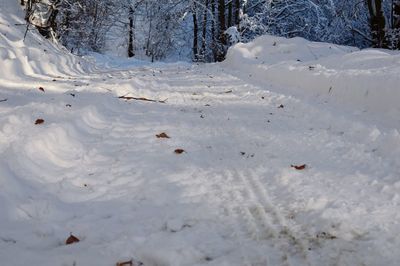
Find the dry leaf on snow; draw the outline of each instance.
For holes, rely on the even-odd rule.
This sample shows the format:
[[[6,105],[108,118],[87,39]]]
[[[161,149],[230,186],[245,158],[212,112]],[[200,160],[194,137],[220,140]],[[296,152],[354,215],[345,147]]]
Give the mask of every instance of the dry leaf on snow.
[[[177,154],[181,154],[185,152],[185,150],[181,149],[176,149],[174,152]]]
[[[117,261],[116,266],[133,266],[133,260],[129,260],[131,261],[118,262]]]
[[[164,131],[163,133],[157,134],[156,137],[159,138],[170,138]]]
[[[301,165],[291,165],[291,167],[296,169],[297,170],[303,170],[308,166],[305,164]]]
[[[35,121],[35,125],[39,125],[44,123],[45,121],[42,119],[38,119]]]
[[[65,241],[66,245],[68,245],[79,242],[81,241],[76,237],[74,235],[70,234],[70,235],[66,241],[66,243]]]

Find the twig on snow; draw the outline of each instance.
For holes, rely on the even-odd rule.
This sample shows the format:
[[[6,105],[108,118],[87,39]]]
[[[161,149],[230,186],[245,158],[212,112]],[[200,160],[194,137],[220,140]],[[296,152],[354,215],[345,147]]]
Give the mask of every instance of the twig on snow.
[[[123,96],[120,96],[117,98],[121,99],[128,100],[126,101],[131,100],[144,101],[151,102],[162,103],[166,103],[167,98],[166,100],[158,100],[150,99],[142,97]]]

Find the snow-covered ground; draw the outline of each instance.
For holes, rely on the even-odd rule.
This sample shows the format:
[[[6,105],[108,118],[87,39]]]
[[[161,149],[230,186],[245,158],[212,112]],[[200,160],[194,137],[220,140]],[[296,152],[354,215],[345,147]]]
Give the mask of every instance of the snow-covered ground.
[[[400,176],[399,89],[395,86],[399,76],[399,55],[376,50],[358,51],[348,47],[329,48],[329,44],[316,44],[297,39],[292,40],[264,37],[249,45],[238,45],[230,51],[228,60],[223,64],[191,65],[186,63],[158,64],[103,58],[96,68],[89,61],[70,55],[31,32],[23,43],[24,27],[13,25],[21,22],[17,1],[0,0],[0,265],[65,266],[81,265],[106,266],[133,259],[135,266],[141,262],[146,266],[169,265],[397,265],[400,260]],[[64,245],[70,233],[79,238],[79,243]],[[121,96],[151,99],[155,102],[117,98]],[[156,138],[163,131],[171,138]],[[293,166],[304,165],[306,169],[296,170]],[[318,57],[311,60],[306,50]],[[176,154],[175,149],[183,149],[184,153]],[[369,92],[361,91],[366,85]]]
[[[400,126],[400,53],[381,49],[366,49],[361,51],[356,48],[324,43],[310,42],[301,38],[288,39],[270,36],[263,36],[248,44],[239,44],[229,50],[228,57],[223,66],[236,71],[236,75],[246,78],[250,77],[253,81],[258,81],[260,85],[275,84],[281,87],[290,88],[288,92],[298,97],[307,97],[317,98],[317,101],[334,101],[343,107],[350,107],[348,111],[356,110],[363,112],[379,121],[383,116],[387,126]]]

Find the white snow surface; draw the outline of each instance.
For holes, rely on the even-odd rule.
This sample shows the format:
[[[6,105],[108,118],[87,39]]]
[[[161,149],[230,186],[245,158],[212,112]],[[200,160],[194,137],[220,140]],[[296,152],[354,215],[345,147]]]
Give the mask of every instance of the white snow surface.
[[[44,266],[106,266],[133,259],[134,265],[154,266],[159,265],[397,265],[400,260],[400,141],[398,109],[399,92],[395,82],[399,77],[399,54],[380,50],[357,51],[353,48],[311,43],[301,39],[289,40],[265,36],[250,44],[239,44],[230,50],[227,61],[221,64],[193,65],[185,63],[153,64],[97,56],[98,66],[73,56],[44,40],[32,30],[23,42],[24,27],[14,25],[22,22],[18,1],[0,0],[0,265],[13,266],[37,265]],[[119,95],[152,99],[166,103],[118,99]],[[64,245],[70,233],[79,238],[79,243]],[[169,139],[156,138],[162,131],[170,135]],[[291,165],[307,165],[305,170],[296,170]],[[179,155],[173,152],[179,148],[186,151]],[[44,123],[35,125],[36,119],[43,119]]]
[[[90,65],[85,65],[82,59],[69,54],[64,48],[58,47],[39,36],[31,26],[24,39],[26,28],[24,18],[24,12],[18,4],[18,1],[8,0],[0,0],[0,60],[1,64],[0,75],[2,82],[9,86],[13,86],[13,82],[18,81],[34,81],[42,79],[47,80],[53,77],[64,75],[77,75],[85,73]]]
[[[356,48],[324,43],[310,42],[301,38],[288,39],[274,36],[261,36],[252,43],[244,44],[239,44],[230,49],[228,53],[228,58],[225,62],[226,67],[233,69],[246,76],[250,73],[251,78],[264,84],[275,84],[291,88],[290,93],[300,96],[316,97],[340,103],[343,107],[347,106],[374,115],[384,116],[386,121],[392,124],[400,125],[400,53],[381,49],[366,49],[361,51]]]

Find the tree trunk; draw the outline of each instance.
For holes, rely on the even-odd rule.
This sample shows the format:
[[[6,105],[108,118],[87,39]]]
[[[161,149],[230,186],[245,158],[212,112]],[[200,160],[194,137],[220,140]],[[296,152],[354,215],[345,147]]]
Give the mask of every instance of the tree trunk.
[[[393,15],[392,13],[393,18],[392,19],[393,23],[392,25],[394,29],[400,29],[400,0],[393,0]]]
[[[219,41],[217,49],[217,61],[222,61],[226,58],[225,57],[226,37],[225,36],[226,27],[225,8],[225,0],[219,0],[218,3],[218,14],[219,30],[218,35]]]
[[[216,27],[215,18],[216,10],[215,6],[216,0],[211,0],[211,11],[212,15],[211,22],[211,34],[212,38],[211,43],[213,53],[214,61],[217,61],[217,57],[216,48],[217,47],[216,42]]]
[[[149,11],[148,3],[146,1],[146,6],[147,16],[149,20],[148,33],[147,32],[146,49],[146,56],[151,56],[153,52],[153,50],[151,46],[151,40],[152,30],[153,16],[151,12],[152,12],[151,10]]]
[[[397,35],[392,37],[394,37],[396,42],[397,42],[397,46],[392,48],[395,48],[400,49],[400,0],[393,0],[392,3],[392,25],[393,33]]]
[[[225,6],[225,0],[219,0],[218,11],[219,30],[219,36],[222,41],[225,38],[221,38],[221,36],[226,30]]]
[[[133,57],[135,56],[133,40],[134,32],[134,10],[131,6],[129,9],[129,32],[128,49],[128,57]]]
[[[193,53],[194,61],[198,61],[199,57],[198,52],[198,31],[197,12],[197,5],[194,1],[192,9],[193,21]]]
[[[233,6],[232,1],[229,1],[228,8],[228,19],[227,26],[228,28],[232,26],[233,24]]]
[[[240,8],[241,10],[240,4],[240,0],[235,0],[235,25],[238,25],[239,27],[240,21]]]
[[[370,23],[371,31],[373,42],[373,46],[379,48],[383,48],[387,46],[385,43],[385,19],[382,8],[382,0],[367,0],[368,9],[370,14]]]
[[[205,61],[206,53],[207,31],[207,16],[208,10],[209,0],[206,0],[203,16],[203,24],[202,41],[202,46],[201,53],[203,61]]]

